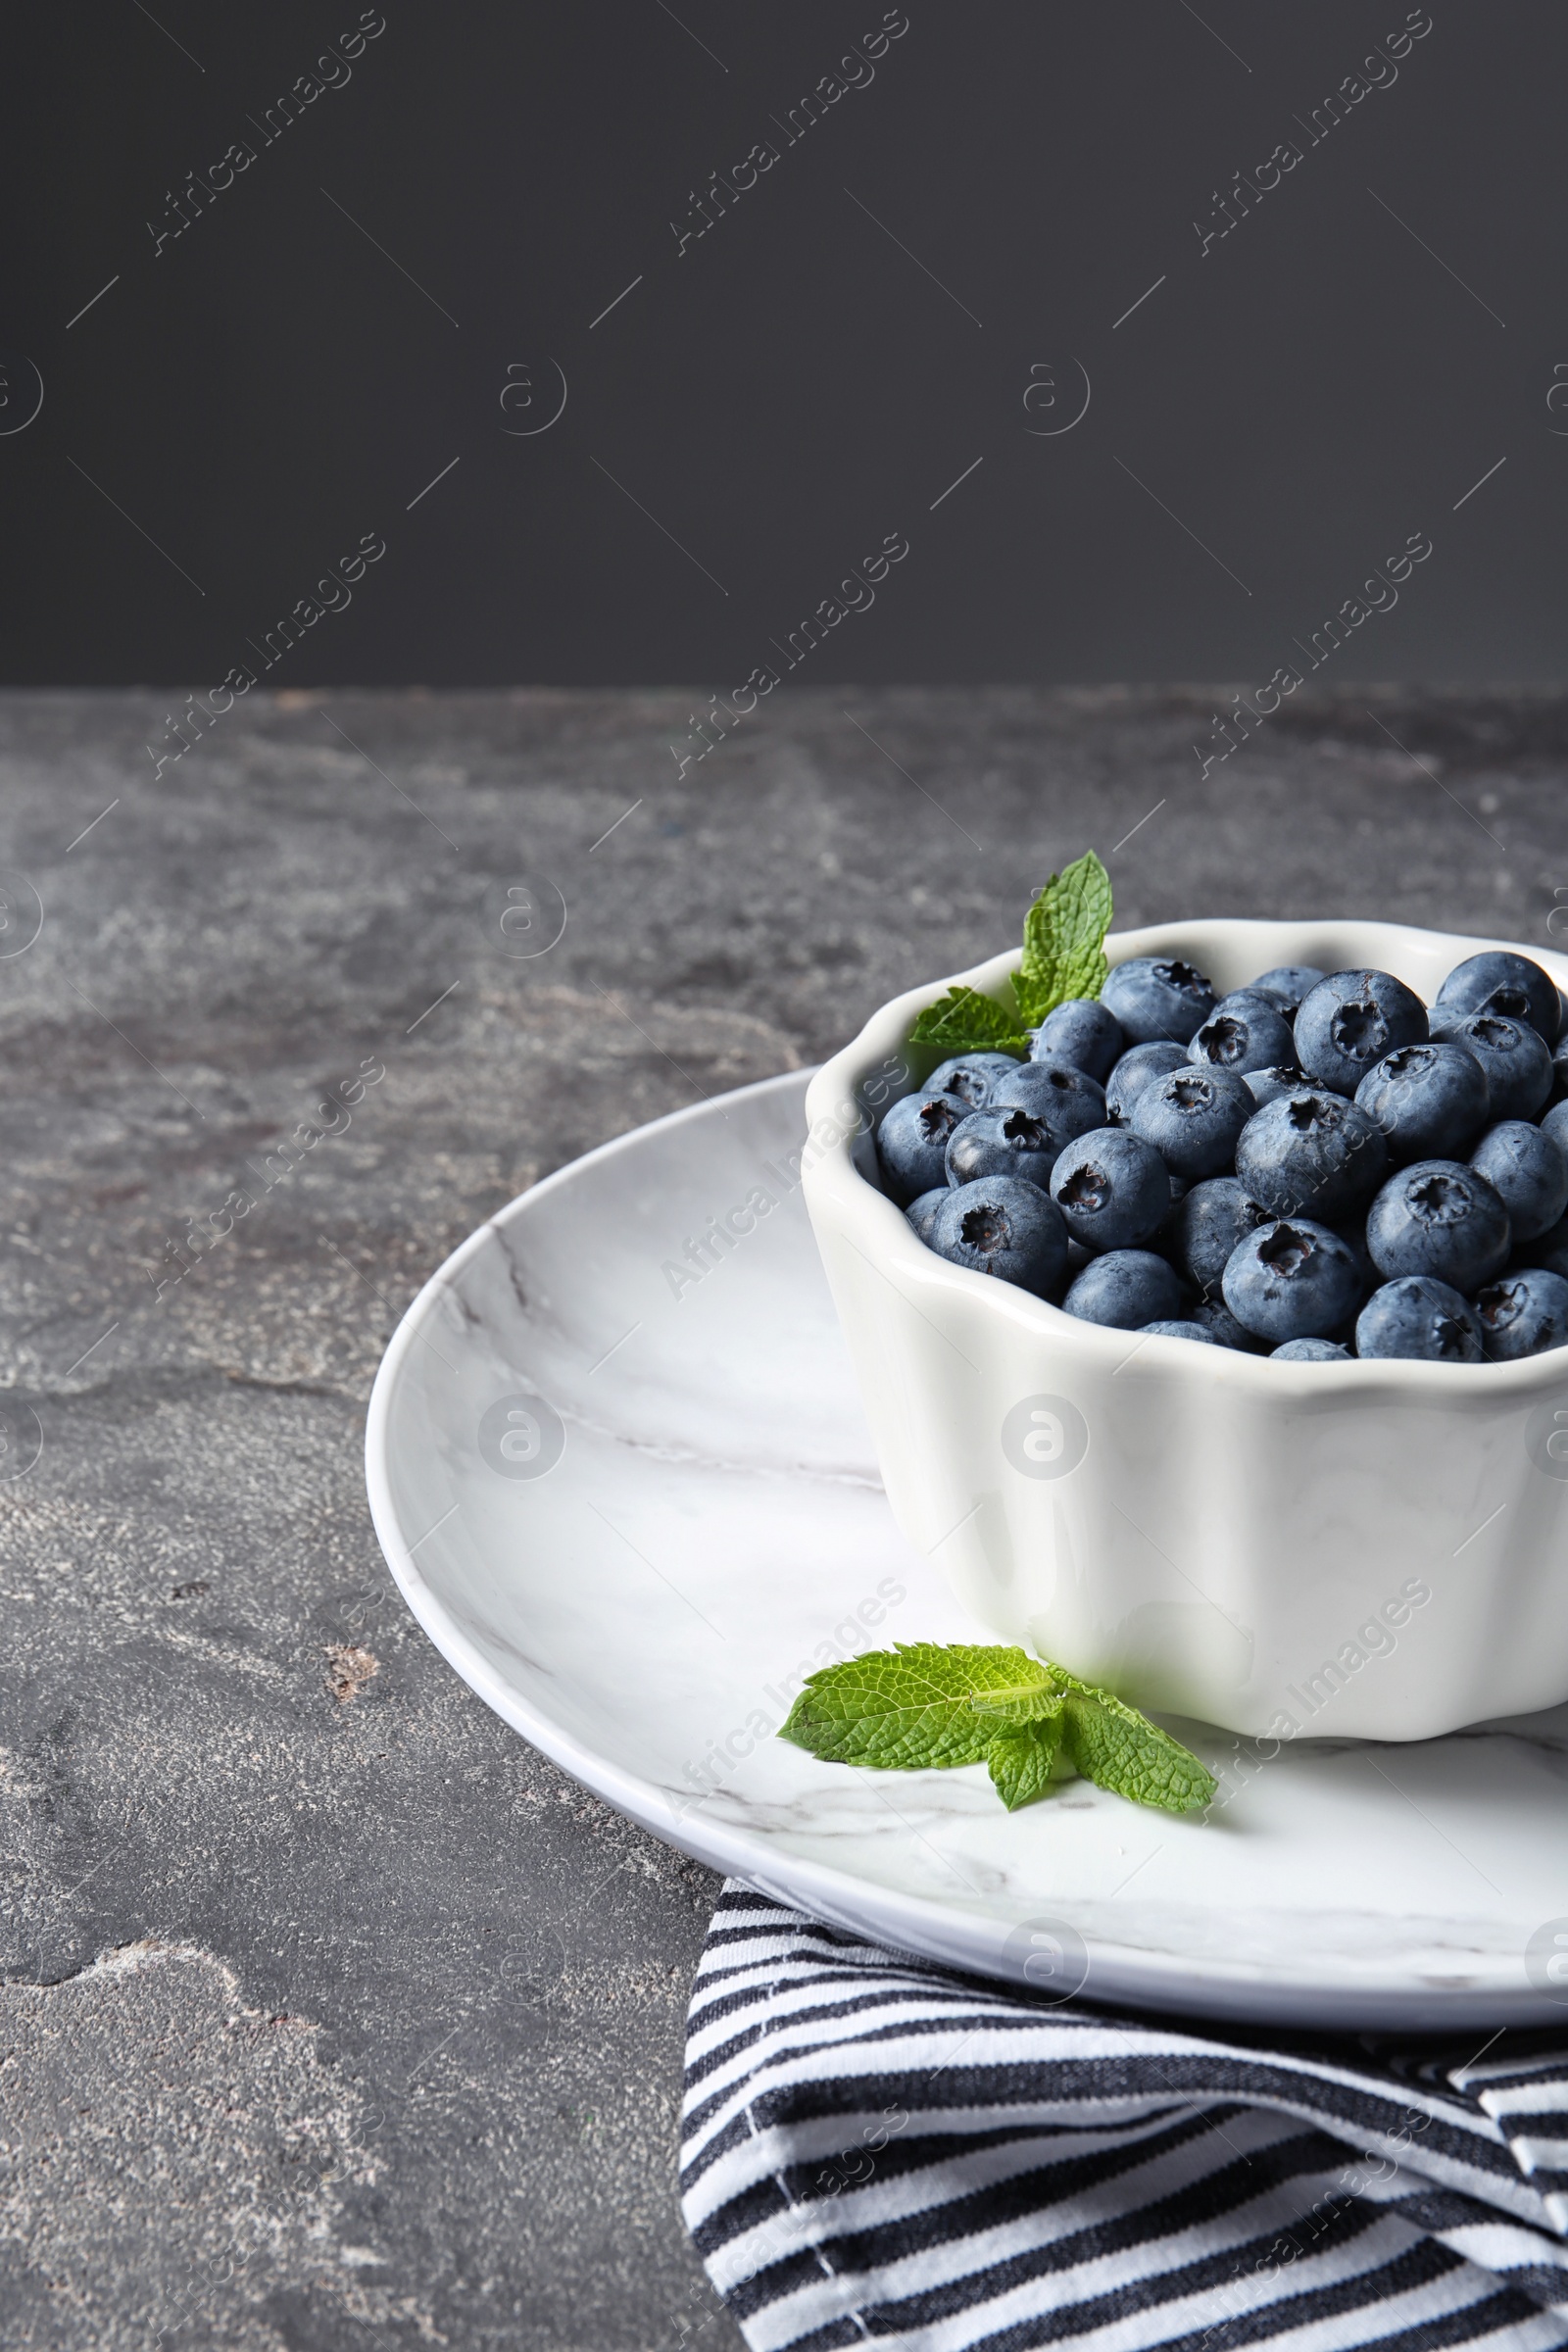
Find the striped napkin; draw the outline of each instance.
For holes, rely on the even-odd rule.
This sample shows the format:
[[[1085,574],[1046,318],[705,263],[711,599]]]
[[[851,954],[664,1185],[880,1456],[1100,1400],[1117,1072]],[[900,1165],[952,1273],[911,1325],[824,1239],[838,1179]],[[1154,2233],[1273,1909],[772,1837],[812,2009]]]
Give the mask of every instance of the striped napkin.
[[[1265,2343],[1277,2352],[1420,2352],[1479,2342],[1509,2352],[1568,2344],[1568,2033],[1478,2032],[1467,2044],[1201,2030],[1044,2000],[856,1939],[729,1881],[716,1910],[691,2001],[682,2149],[682,2209],[699,2253],[754,2352],[815,2352],[869,2343],[898,2352],[1013,2352],[1062,2341],[1087,2352],[1213,2352]]]

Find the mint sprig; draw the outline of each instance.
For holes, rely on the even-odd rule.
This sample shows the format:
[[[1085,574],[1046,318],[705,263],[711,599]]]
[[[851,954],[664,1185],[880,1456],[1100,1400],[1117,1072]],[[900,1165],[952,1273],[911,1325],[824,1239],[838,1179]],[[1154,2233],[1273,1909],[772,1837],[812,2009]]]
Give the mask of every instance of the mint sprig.
[[[948,1056],[989,1051],[1027,1055],[1029,1030],[1038,1026],[1056,1005],[1076,997],[1098,998],[1109,970],[1102,944],[1113,914],[1110,877],[1092,850],[1047,882],[1026,912],[1020,967],[1010,977],[1010,1007],[967,987],[956,988],[920,1013],[911,1032],[912,1044],[936,1046]]]
[[[1013,1646],[898,1642],[893,1650],[872,1652],[809,1675],[779,1735],[822,1760],[898,1770],[958,1767],[985,1761],[1001,1799],[1009,1811],[1044,1795],[1053,1782],[1076,1773],[1131,1800],[1178,1814],[1200,1810],[1213,1797],[1218,1784],[1198,1758],[1160,1728],[1113,1694]]]
[[[1058,1697],[1053,1713],[997,1733],[986,1757],[993,1785],[1009,1812],[1046,1794],[1054,1779],[1070,1777],[1074,1768],[1066,1749],[1064,1708]]]
[[[1023,1032],[1026,1024],[1019,1008],[1007,1012],[996,1001],[969,987],[956,987],[919,1014],[911,1034],[911,1043],[939,1047],[945,1056],[997,1051],[1026,1058],[1030,1042]]]
[[[1030,1027],[1037,1027],[1060,1003],[1079,998],[1098,998],[1109,971],[1102,944],[1112,918],[1112,890],[1107,872],[1096,855],[1091,851],[1050,880],[1032,904],[1025,918],[1022,960],[1011,986]]]

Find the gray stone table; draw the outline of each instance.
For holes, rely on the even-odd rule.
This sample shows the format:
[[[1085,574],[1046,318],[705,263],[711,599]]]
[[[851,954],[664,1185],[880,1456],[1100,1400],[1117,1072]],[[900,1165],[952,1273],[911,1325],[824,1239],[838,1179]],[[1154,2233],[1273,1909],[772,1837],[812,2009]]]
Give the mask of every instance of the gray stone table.
[[[1203,911],[1385,915],[1542,942],[1568,890],[1568,704],[1543,695],[1301,694],[1216,765],[1212,692],[847,691],[775,695],[698,761],[689,693],[252,694],[174,760],[166,696],[16,694],[0,699],[0,1118],[3,1122],[0,1789],[4,1860],[0,2342],[68,2352],[187,2346],[638,2352],[740,2340],[705,2286],[675,2209],[674,2156],[684,2002],[715,1886],[563,1777],[469,1695],[407,1617],[378,1558],[362,1489],[362,1423],[373,1368],[400,1312],[444,1253],[512,1195],[593,1145],[692,1099],[820,1057],[888,994],[1013,939],[1028,889],[1091,842],[1108,856],[1123,922]],[[352,1118],[200,1258],[187,1227],[246,1185],[333,1079],[384,1068]],[[565,935],[537,961],[509,962],[488,944],[496,893],[524,878],[564,894]],[[488,1959],[520,1916],[548,1924],[566,1955],[554,1982],[499,1987]]]

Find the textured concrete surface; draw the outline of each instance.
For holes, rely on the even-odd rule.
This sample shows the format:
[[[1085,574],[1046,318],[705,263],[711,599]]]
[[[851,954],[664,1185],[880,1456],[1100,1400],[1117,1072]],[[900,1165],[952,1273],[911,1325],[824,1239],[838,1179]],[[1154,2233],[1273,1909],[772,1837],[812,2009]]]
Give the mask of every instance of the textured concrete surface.
[[[155,776],[169,698],[32,694],[0,698],[0,2343],[69,2352],[134,2352],[155,2342],[327,2352],[372,2344],[632,2352],[737,2343],[681,2234],[672,2180],[682,2012],[713,1882],[571,1785],[472,1699],[407,1618],[379,1561],[364,1501],[360,1456],[368,1384],[400,1311],[446,1251],[512,1194],[604,1138],[709,1093],[820,1056],[886,995],[1011,940],[1029,888],[1091,842],[1108,855],[1124,922],[1194,912],[1358,912],[1544,941],[1568,893],[1568,701],[1389,691],[1295,703],[1203,778],[1215,695],[1004,691],[776,696],[698,763],[689,693],[252,696]],[[498,926],[513,883],[567,918],[549,952],[517,961]],[[364,1098],[285,1174],[274,1151],[357,1069]],[[256,1204],[200,1253],[189,1232],[236,1193]]]

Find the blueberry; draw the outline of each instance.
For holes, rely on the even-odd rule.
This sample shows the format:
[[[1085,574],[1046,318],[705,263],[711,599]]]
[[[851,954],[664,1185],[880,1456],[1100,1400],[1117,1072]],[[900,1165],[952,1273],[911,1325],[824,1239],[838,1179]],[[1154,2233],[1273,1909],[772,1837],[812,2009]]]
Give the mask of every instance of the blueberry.
[[[995,1105],[968,1113],[954,1130],[947,1145],[945,1162],[949,1186],[962,1186],[994,1175],[1028,1179],[1045,1191],[1061,1145],[1043,1122],[1024,1109]]]
[[[1160,1242],[1188,1281],[1202,1295],[1217,1294],[1228,1257],[1246,1234],[1268,1220],[1271,1212],[1250,1196],[1244,1183],[1236,1177],[1224,1176],[1204,1180],[1192,1187],[1171,1213]]]
[[[1552,1062],[1549,1048],[1531,1024],[1498,1013],[1487,1012],[1452,1018],[1435,1015],[1433,1036],[1467,1049],[1481,1064],[1488,1078],[1491,1117],[1494,1120],[1534,1118],[1547,1101],[1552,1086]]]
[[[1145,1336],[1153,1335],[1189,1340],[1216,1346],[1212,1333],[1195,1321],[1179,1319],[1155,1320],[1143,1327]]]
[[[1502,1200],[1484,1176],[1458,1162],[1433,1159],[1404,1168],[1386,1183],[1373,1203],[1367,1219],[1367,1244],[1377,1269],[1388,1280],[1423,1274],[1467,1294],[1501,1271],[1511,1247],[1508,1214]]]
[[[1564,1034],[1553,1049],[1552,1059],[1552,1087],[1549,1099],[1552,1105],[1568,1098],[1568,1034]]]
[[[1525,1253],[1530,1261],[1568,1278],[1568,1215],[1566,1215],[1528,1248]]]
[[[1057,1149],[1079,1135],[1107,1124],[1104,1091],[1087,1074],[1061,1061],[1033,1060],[1019,1064],[993,1088],[989,1108],[1022,1108],[1046,1126]]]
[[[1273,1221],[1243,1238],[1223,1272],[1223,1295],[1226,1305],[1244,1328],[1276,1345],[1291,1339],[1327,1336],[1347,1323],[1360,1295],[1360,1275],[1353,1254],[1343,1240],[1324,1225],[1302,1219]]]
[[[1274,1360],[1304,1362],[1351,1360],[1349,1349],[1340,1344],[1317,1338],[1303,1338],[1285,1343],[1269,1351]]]
[[[1359,1313],[1355,1328],[1356,1353],[1363,1358],[1396,1357],[1477,1364],[1483,1357],[1481,1327],[1472,1308],[1454,1288],[1432,1276],[1418,1275],[1392,1280],[1378,1289]]]
[[[1564,1152],[1568,1154],[1568,1111],[1563,1111],[1560,1105],[1552,1104],[1540,1119],[1541,1131],[1550,1136]]]
[[[948,1188],[944,1186],[921,1194],[904,1212],[919,1240],[929,1245],[931,1237],[931,1228],[937,1211],[948,1197]]]
[[[1279,1002],[1252,984],[1245,987],[1228,992],[1216,1002],[1209,1018],[1225,1013],[1281,1013]],[[1294,1016],[1290,1014],[1287,1018],[1287,1025]]]
[[[1190,1310],[1190,1318],[1206,1331],[1215,1345],[1237,1351],[1253,1353],[1268,1352],[1267,1344],[1244,1328],[1225,1305],[1221,1297],[1216,1296],[1203,1299]]]
[[[1245,1072],[1249,1087],[1260,1108],[1283,1094],[1305,1087],[1309,1084],[1299,1066],[1292,1059],[1263,1069]]]
[[[1450,972],[1439,991],[1434,1011],[1446,1019],[1480,1012],[1496,1013],[1533,1027],[1550,1048],[1559,1036],[1562,1008],[1555,983],[1540,965],[1519,954],[1501,951],[1485,951],[1464,960]]]
[[[1431,1157],[1455,1157],[1468,1149],[1488,1121],[1490,1092],[1486,1072],[1476,1055],[1459,1044],[1439,1042],[1403,1046],[1377,1062],[1356,1088],[1355,1104],[1374,1119],[1387,1140],[1391,1160],[1399,1161]]]
[[[1472,1153],[1470,1163],[1495,1189],[1508,1212],[1514,1246],[1538,1240],[1556,1224],[1568,1208],[1568,1157],[1560,1140],[1560,1132],[1518,1120],[1501,1122],[1488,1131]]]
[[[1181,1295],[1177,1275],[1165,1259],[1146,1250],[1122,1250],[1100,1254],[1074,1279],[1062,1302],[1066,1312],[1084,1320],[1127,1330],[1140,1330],[1152,1321],[1175,1320],[1180,1314]]]
[[[1108,1117],[1113,1124],[1128,1125],[1133,1107],[1140,1094],[1156,1079],[1188,1064],[1186,1049],[1171,1042],[1155,1041],[1134,1046],[1115,1062],[1105,1089]]]
[[[997,1176],[950,1189],[938,1210],[931,1229],[930,1247],[952,1263],[1004,1280],[1044,1298],[1055,1288],[1066,1268],[1067,1235],[1060,1213],[1046,1194],[1023,1177]]]
[[[970,1109],[986,1107],[995,1081],[1021,1066],[1016,1057],[999,1053],[981,1053],[975,1054],[949,1058],[933,1071],[925,1086],[925,1094],[947,1093],[956,1097]]]
[[[1366,1112],[1335,1093],[1314,1087],[1302,1087],[1277,1097],[1252,1114],[1236,1145],[1236,1173],[1253,1197],[1274,1216],[1304,1214],[1327,1223],[1341,1222],[1370,1200],[1387,1171],[1388,1151],[1380,1129]]]
[[[1478,1293],[1474,1302],[1486,1354],[1494,1360],[1512,1360],[1568,1345],[1568,1279],[1537,1266],[1513,1272]]]
[[[1112,967],[1102,992],[1102,999],[1132,1043],[1170,1041],[1185,1045],[1214,1006],[1214,993],[1208,980],[1192,965],[1177,959],[1139,957]]]
[[[1126,1044],[1119,1021],[1106,1005],[1098,1000],[1082,998],[1065,1001],[1052,1011],[1032,1037],[1032,1055],[1054,1054],[1079,1068],[1102,1085]]]
[[[1154,1081],[1136,1099],[1131,1121],[1133,1131],[1157,1148],[1172,1173],[1193,1180],[1230,1170],[1238,1139],[1255,1110],[1253,1100],[1244,1078],[1210,1065],[1188,1065]]]
[[[1308,966],[1282,965],[1270,969],[1250,984],[1250,990],[1271,998],[1293,1019],[1305,996],[1327,976],[1320,969]]]
[[[1360,1285],[1357,1305],[1379,1286],[1383,1278],[1372,1259],[1367,1246],[1364,1219],[1349,1224],[1336,1223],[1333,1228],[1349,1250],[1356,1263]]]
[[[1428,1035],[1427,1010],[1417,996],[1391,974],[1356,967],[1334,973],[1311,989],[1298,1007],[1294,1024],[1296,1059],[1316,1084],[1350,1097],[1371,1066],[1401,1046],[1424,1042]]]
[[[1240,998],[1228,999],[1199,1027],[1189,1046],[1192,1062],[1206,1062],[1243,1076],[1293,1058],[1292,1025],[1278,1008],[1261,1002],[1254,1007]]]
[[[1050,1189],[1073,1237],[1097,1251],[1136,1249],[1150,1240],[1171,1212],[1169,1182],[1163,1161],[1153,1147],[1126,1130],[1108,1127],[1075,1139],[1062,1150],[1050,1178]]]
[[[921,1195],[947,1183],[944,1159],[948,1139],[965,1114],[964,1104],[954,1096],[939,1093],[907,1095],[889,1106],[876,1135],[876,1150],[886,1192],[902,1206],[906,1206]]]

